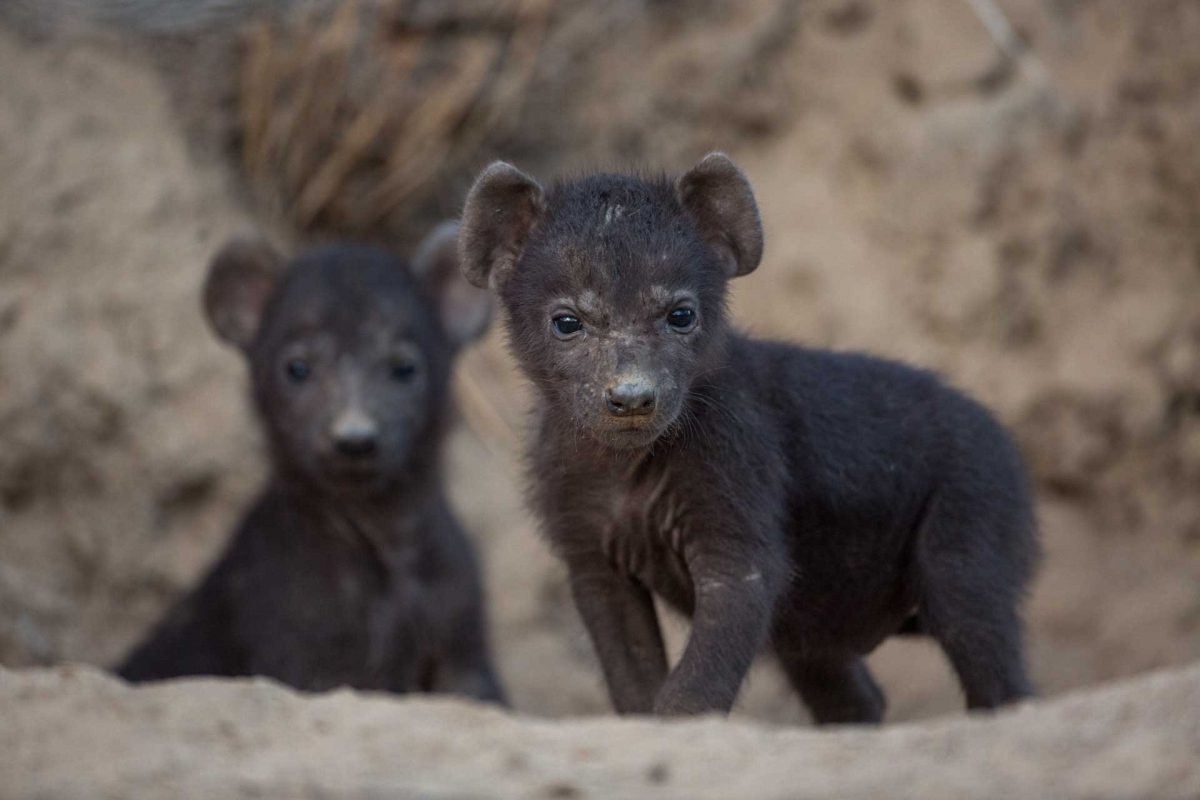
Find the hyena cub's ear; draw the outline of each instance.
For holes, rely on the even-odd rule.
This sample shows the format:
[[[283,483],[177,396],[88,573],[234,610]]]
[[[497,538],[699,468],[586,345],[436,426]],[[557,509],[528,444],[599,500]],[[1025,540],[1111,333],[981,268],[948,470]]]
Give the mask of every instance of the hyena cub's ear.
[[[723,153],[715,152],[709,154],[676,181],[675,190],[678,201],[696,222],[702,237],[716,250],[729,278],[749,274],[759,265],[763,250],[763,231],[757,205],[749,181],[738,167]]]
[[[459,254],[463,273],[472,284],[481,288],[496,288],[506,280],[523,250],[529,234],[542,216],[544,209],[544,194],[540,184],[510,164],[497,161],[483,171],[467,195],[462,220],[462,228],[459,240]]]
[[[203,293],[204,310],[217,336],[245,350],[252,343],[257,333],[268,301],[274,292],[284,269],[283,257],[268,243],[260,238],[244,237],[229,240],[211,261]]]
[[[438,307],[438,313],[443,328],[457,347],[481,336],[490,322],[492,305],[489,293],[466,282],[459,264],[460,227],[458,223],[448,221],[440,224],[419,246],[412,262],[412,273],[427,286]]]

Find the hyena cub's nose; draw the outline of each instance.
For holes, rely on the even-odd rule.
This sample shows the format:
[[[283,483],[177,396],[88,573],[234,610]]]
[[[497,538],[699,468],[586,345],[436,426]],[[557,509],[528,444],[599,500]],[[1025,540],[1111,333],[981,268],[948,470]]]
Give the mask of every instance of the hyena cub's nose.
[[[643,381],[626,381],[609,388],[606,392],[606,399],[609,412],[617,416],[636,416],[647,415],[653,412],[655,404],[655,391],[651,385]]]
[[[342,414],[336,421],[332,433],[335,446],[339,453],[347,457],[360,458],[374,455],[378,446],[378,427],[372,419],[360,411],[353,411]]]

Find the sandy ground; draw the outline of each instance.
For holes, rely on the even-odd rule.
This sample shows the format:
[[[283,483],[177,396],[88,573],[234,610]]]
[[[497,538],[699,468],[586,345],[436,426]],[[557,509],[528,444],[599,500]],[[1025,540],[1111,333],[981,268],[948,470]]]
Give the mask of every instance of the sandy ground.
[[[739,138],[702,120],[721,111],[703,91],[686,110],[701,134],[638,146],[634,157],[679,168],[713,145],[732,152],[756,184],[769,238],[765,264],[736,287],[736,317],[756,333],[842,348],[863,348],[934,367],[987,402],[1016,430],[1037,477],[1046,558],[1028,606],[1033,674],[1046,695],[1200,657],[1200,244],[1199,77],[1200,9],[1186,2],[1005,3],[1037,58],[1022,69],[996,76],[995,49],[964,3],[948,0],[807,5],[794,41],[772,57],[777,80],[757,100],[772,125]],[[246,202],[229,162],[189,147],[173,92],[135,48],[109,41],[33,42],[0,29],[0,340],[0,663],[17,668],[67,660],[106,664],[117,658],[207,565],[261,475],[259,443],[248,413],[239,358],[213,341],[200,318],[197,292],[207,258],[225,235],[264,224]],[[519,712],[553,716],[604,713],[607,707],[591,653],[556,566],[520,505],[517,452],[525,393],[495,332],[466,358],[464,373],[489,399],[464,394],[467,420],[450,442],[446,473],[457,505],[484,553],[500,668]],[[960,711],[958,688],[932,645],[888,642],[872,659],[896,721]],[[660,101],[690,61],[665,45],[645,86],[624,90],[609,76],[597,82],[614,104],[613,133],[595,110],[585,117],[598,138],[580,149],[600,161],[625,152],[631,120],[679,110]],[[737,713],[786,724],[806,719],[767,663],[753,673]],[[576,164],[549,144],[536,168]],[[670,637],[677,648],[685,630],[674,623]],[[687,37],[692,49],[716,38]]]
[[[452,700],[394,699],[341,691],[310,699],[268,681],[185,681],[134,689],[93,671],[77,668],[0,674],[0,706],[10,722],[0,729],[0,796],[72,798],[375,798],[437,800],[476,798],[677,798],[681,799],[919,798],[926,800],[1051,797],[1066,799],[1193,798],[1200,792],[1200,721],[1193,711],[1200,703],[1200,669],[1193,667],[984,717],[864,730],[823,731],[754,725],[711,718],[666,724],[641,719],[538,720]]]

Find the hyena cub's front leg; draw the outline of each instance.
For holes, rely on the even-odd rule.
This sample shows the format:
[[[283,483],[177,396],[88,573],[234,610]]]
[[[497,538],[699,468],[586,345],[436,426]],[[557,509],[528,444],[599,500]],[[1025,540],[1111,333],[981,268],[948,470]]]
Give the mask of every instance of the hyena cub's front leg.
[[[572,595],[599,658],[614,708],[621,714],[647,714],[655,710],[655,700],[667,676],[667,660],[652,596],[649,590],[635,579],[618,573],[600,553],[568,558]]]
[[[656,714],[671,715],[729,711],[754,660],[768,639],[775,605],[781,589],[779,561],[772,552],[729,552],[728,541],[721,548],[698,546],[687,560],[695,592],[691,635],[679,663],[670,674],[655,700],[654,709]]]

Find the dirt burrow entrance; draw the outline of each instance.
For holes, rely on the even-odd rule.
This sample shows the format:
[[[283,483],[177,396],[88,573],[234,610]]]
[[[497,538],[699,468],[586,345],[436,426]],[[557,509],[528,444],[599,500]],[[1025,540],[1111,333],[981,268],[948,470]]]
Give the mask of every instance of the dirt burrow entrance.
[[[778,10],[759,3],[691,15],[608,17],[613,45],[589,60],[578,49],[588,12],[559,8],[528,85],[544,91],[491,137],[446,156],[444,181],[421,184],[395,219],[422,221],[448,213],[475,166],[497,155],[544,174],[597,162],[641,162],[679,169],[712,146],[730,150],[754,180],[768,229],[763,268],[736,286],[736,317],[754,332],[838,347],[863,348],[933,366],[992,405],[1017,432],[1037,478],[1047,558],[1028,606],[1033,673],[1045,695],[1200,657],[1200,165],[1193,146],[1200,117],[1200,55],[1189,45],[1200,32],[1200,12],[1187,2],[1004,3],[1041,66],[1005,70],[965,2],[903,1],[806,3],[777,39],[762,39]],[[198,290],[208,255],[230,233],[266,225],[285,242],[353,227],[330,210],[305,234],[287,208],[262,203],[274,173],[260,173],[250,191],[224,136],[241,124],[231,108],[201,105],[219,118],[199,131],[195,103],[217,103],[220,95],[178,96],[183,67],[161,73],[162,54],[103,39],[33,41],[0,28],[0,273],[0,663],[18,667],[69,659],[104,664],[119,656],[212,559],[263,470],[237,355],[216,345],[199,316]],[[602,713],[607,707],[591,653],[556,566],[520,506],[517,451],[525,393],[495,332],[464,360],[463,406],[468,423],[452,440],[446,471],[456,502],[484,554],[500,665],[518,709],[537,714]],[[910,641],[886,644],[872,659],[897,720],[960,709],[957,686],[933,646]],[[805,717],[770,667],[754,672],[738,712],[791,723]],[[654,48],[637,84],[619,78],[634,50]],[[363,235],[406,237],[400,222],[363,227]],[[571,106],[568,76],[580,74],[588,87]],[[675,648],[686,631],[677,623],[669,633]]]

